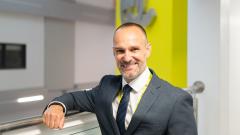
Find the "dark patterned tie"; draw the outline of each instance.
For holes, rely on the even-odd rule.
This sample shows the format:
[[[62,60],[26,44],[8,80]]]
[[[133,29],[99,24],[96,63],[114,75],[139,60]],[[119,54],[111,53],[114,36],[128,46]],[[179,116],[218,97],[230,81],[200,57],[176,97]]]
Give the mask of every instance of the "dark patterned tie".
[[[119,128],[120,134],[122,135],[126,132],[125,125],[125,119],[127,111],[127,109],[130,97],[130,92],[132,89],[128,84],[124,86],[123,89],[123,95],[119,104],[119,105],[116,117],[116,121]]]

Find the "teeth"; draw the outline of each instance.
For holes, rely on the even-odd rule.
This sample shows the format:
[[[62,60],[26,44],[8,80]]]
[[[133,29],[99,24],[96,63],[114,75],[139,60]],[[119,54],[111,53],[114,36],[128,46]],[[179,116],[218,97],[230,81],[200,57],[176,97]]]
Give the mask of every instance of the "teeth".
[[[130,66],[137,64],[135,63],[126,63],[128,64],[122,63],[121,66],[122,68],[126,68]]]
[[[125,64],[121,66],[124,68],[126,68],[134,64]]]

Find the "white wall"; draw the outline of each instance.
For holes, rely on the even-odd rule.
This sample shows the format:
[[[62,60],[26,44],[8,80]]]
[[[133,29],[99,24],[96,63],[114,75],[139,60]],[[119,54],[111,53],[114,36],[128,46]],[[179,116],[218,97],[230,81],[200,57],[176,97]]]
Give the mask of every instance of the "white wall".
[[[220,82],[220,90],[219,88],[220,93],[219,97],[220,103],[220,107],[219,114],[220,112],[219,123],[219,135],[230,135],[229,132],[229,35],[229,1],[231,0],[221,0],[221,5],[220,14],[221,12],[220,25],[221,30],[220,33],[221,37],[220,42]]]
[[[199,135],[219,135],[219,93],[220,61],[219,54],[220,56],[220,41],[220,0],[189,0],[188,3],[188,84],[191,85],[194,81],[199,80],[203,81],[206,86],[205,92],[199,95],[198,122],[198,127]]]
[[[92,5],[93,6],[100,7],[106,9],[113,9],[115,6],[115,0],[100,0],[102,1],[96,0],[75,0],[77,3],[82,4],[80,3]]]
[[[114,59],[112,51],[112,38],[113,34],[114,26],[98,24],[97,23],[83,22],[77,22],[76,25],[75,44],[76,42],[75,51],[75,84],[93,82],[98,82],[104,74],[113,74],[115,65]]]
[[[33,16],[15,13],[8,13],[0,12],[0,42],[21,43],[25,43],[27,46],[27,54],[26,69],[12,70],[0,70],[0,90],[18,89],[27,88],[43,87],[44,85],[44,30],[44,26],[43,17]]]
[[[74,56],[75,50],[75,23],[74,21],[70,21],[45,17],[45,85],[46,89],[51,90],[60,90],[72,88],[74,85],[74,60],[75,54]]]
[[[240,7],[240,1],[238,0],[230,0],[229,11],[229,38],[229,90],[228,88],[229,94],[229,128],[229,135],[238,135],[240,134],[240,130],[239,126],[240,118],[239,114],[240,114],[240,64]]]

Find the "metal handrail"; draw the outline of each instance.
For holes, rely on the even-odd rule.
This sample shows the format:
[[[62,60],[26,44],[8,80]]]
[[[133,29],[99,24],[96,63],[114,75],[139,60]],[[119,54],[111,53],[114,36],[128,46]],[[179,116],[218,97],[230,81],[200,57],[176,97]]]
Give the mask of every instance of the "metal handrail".
[[[198,94],[202,93],[205,89],[205,84],[201,81],[195,81],[192,86],[189,87],[185,89],[187,92],[191,94],[193,98],[193,103],[194,115],[197,125],[198,123],[198,101],[197,94]]]
[[[34,117],[22,120],[12,122],[6,123],[0,125],[0,132],[4,132],[8,131],[22,128],[34,125],[37,125],[42,123],[42,117],[38,116],[36,117]]]
[[[205,88],[205,84],[201,81],[195,81],[192,86],[189,87],[185,89],[185,90],[191,94],[198,94],[203,92]]]
[[[36,125],[41,124],[43,123],[42,118],[42,116],[36,116],[31,118],[20,120],[12,122],[11,122],[0,124],[0,133],[13,130],[27,127]],[[198,100],[196,96],[196,94],[202,93],[204,91],[205,87],[204,83],[200,81],[195,81],[193,85],[185,89],[183,90],[185,90],[193,96],[193,100],[194,114],[197,122],[198,120],[198,112],[197,114],[198,106]],[[67,115],[66,113],[66,119],[71,118],[69,117],[76,114],[80,114],[79,113],[78,111],[69,111]],[[87,114],[87,112],[84,112],[79,115],[83,114]]]
[[[41,124],[43,123],[42,116],[37,116],[35,117],[29,118],[16,121],[0,124],[0,133],[13,130],[27,127],[36,125]],[[66,119],[69,119],[71,116],[80,113],[77,111],[69,111],[67,115],[66,113]],[[80,114],[86,114],[87,112],[83,113]]]

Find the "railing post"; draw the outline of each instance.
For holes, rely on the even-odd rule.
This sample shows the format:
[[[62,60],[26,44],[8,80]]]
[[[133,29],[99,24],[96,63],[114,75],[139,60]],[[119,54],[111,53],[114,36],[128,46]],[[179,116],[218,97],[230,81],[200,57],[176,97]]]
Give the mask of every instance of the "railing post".
[[[192,86],[189,87],[185,89],[186,91],[192,95],[193,99],[193,104],[194,114],[196,121],[197,125],[198,123],[198,101],[197,94],[199,94],[203,92],[205,88],[205,86],[203,82],[201,81],[195,81]]]

